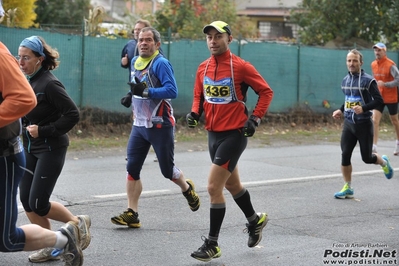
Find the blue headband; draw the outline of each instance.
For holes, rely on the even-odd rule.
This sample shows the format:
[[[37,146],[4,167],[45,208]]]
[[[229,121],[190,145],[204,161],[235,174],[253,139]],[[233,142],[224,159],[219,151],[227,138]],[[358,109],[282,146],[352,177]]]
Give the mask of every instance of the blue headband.
[[[42,43],[38,37],[36,36],[33,36],[26,38],[21,42],[20,46],[26,47],[32,50],[33,51],[38,53],[45,58],[47,58],[46,57],[43,51],[44,51]]]

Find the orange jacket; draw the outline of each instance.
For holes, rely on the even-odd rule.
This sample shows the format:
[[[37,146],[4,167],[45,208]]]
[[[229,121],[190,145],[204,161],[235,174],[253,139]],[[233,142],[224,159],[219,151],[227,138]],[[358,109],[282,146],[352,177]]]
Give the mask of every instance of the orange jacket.
[[[268,84],[255,68],[252,64],[233,54],[229,50],[222,54],[217,56],[212,56],[208,59],[200,64],[197,71],[194,86],[194,97],[191,111],[201,115],[203,110],[205,114],[205,130],[218,132],[242,128],[249,117],[245,103],[247,96],[248,87],[252,88],[258,96],[258,100],[252,114],[260,118],[264,116],[268,109],[274,93]],[[208,77],[210,80],[222,83],[224,79],[228,82],[232,76],[231,66],[233,69],[234,92],[232,86],[212,86],[204,85],[204,76]]]
[[[36,97],[28,81],[20,69],[16,59],[11,55],[8,49],[4,44],[0,42],[0,92],[4,100],[0,105],[0,128],[4,127],[22,117],[35,107],[36,103]]]
[[[394,78],[391,74],[391,67],[395,65],[393,61],[386,57],[383,58],[378,60],[374,60],[371,64],[371,68],[373,73],[374,78],[378,81],[389,82],[394,80]],[[385,104],[396,103],[398,102],[398,89],[396,86],[394,87],[378,86],[381,94],[383,98]]]

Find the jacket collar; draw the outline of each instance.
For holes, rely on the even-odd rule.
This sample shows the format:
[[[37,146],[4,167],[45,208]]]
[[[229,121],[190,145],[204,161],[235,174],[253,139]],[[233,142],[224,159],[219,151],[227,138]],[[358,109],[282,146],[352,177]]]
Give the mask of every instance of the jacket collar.
[[[218,61],[220,60],[224,60],[230,57],[230,53],[231,53],[230,49],[227,49],[225,52],[219,55],[212,55],[213,58]]]

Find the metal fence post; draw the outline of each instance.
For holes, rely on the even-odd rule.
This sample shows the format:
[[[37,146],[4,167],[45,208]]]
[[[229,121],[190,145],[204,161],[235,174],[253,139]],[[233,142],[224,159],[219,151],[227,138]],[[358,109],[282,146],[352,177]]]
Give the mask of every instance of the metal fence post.
[[[84,71],[84,57],[85,51],[84,53],[85,45],[85,22],[83,18],[82,28],[82,32],[81,51],[81,72],[80,70],[81,76],[80,74],[79,98],[78,107],[81,108],[82,108],[83,100],[83,89]]]
[[[300,52],[301,52],[299,39],[298,37],[297,54],[297,70],[298,68],[297,75],[297,105],[300,106],[300,74],[301,69],[300,66],[301,65],[300,60]]]
[[[239,34],[238,43],[238,53],[237,54],[240,58],[241,56],[241,43],[242,39],[241,36],[242,38],[241,34]]]
[[[167,51],[168,55],[167,53],[167,58],[171,58],[170,54],[171,48],[171,39],[172,31],[170,26],[168,29],[168,47]]]

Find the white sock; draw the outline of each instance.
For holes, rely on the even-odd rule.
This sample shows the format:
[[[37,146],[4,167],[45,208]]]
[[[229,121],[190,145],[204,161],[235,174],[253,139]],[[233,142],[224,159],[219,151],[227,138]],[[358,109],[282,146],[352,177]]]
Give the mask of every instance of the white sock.
[[[57,231],[55,232],[56,234],[56,242],[54,246],[54,248],[61,249],[63,249],[66,245],[68,242],[68,237],[61,233],[61,231]]]

